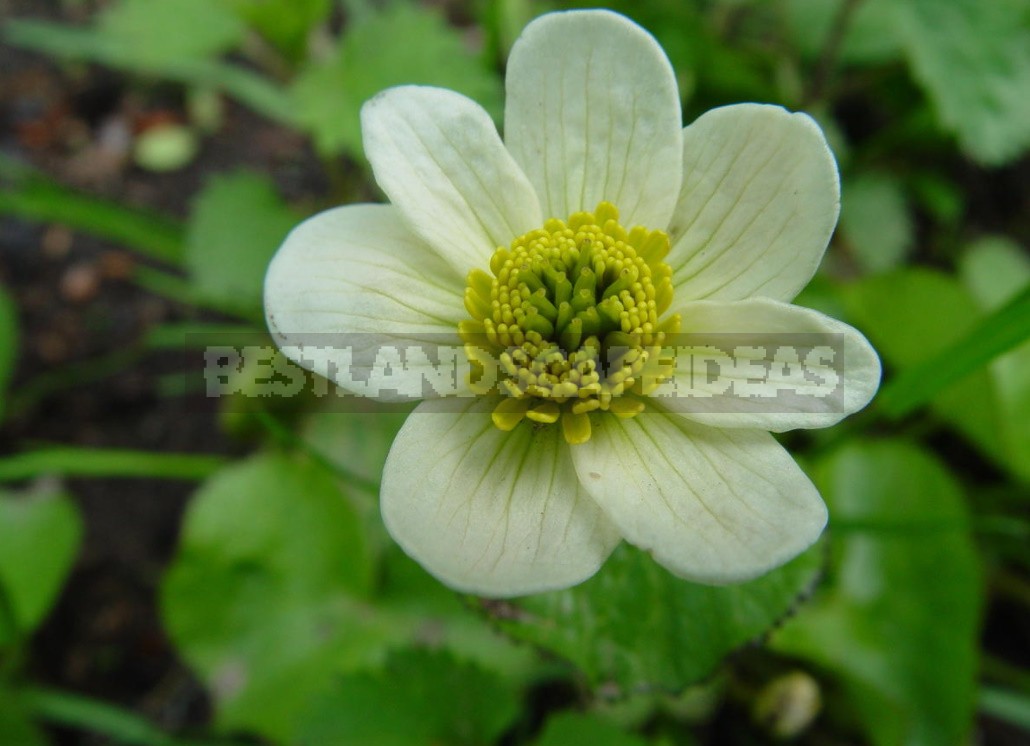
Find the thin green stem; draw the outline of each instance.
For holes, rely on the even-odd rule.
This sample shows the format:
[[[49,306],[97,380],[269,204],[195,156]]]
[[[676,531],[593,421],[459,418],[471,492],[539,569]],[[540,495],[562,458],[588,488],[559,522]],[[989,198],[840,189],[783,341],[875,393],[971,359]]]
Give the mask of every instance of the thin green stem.
[[[981,676],[987,680],[1029,693],[1030,693],[1030,672],[999,658],[988,655],[983,655],[980,662]]]
[[[253,323],[264,323],[258,312],[249,312],[217,303],[198,295],[193,287],[187,280],[172,273],[141,265],[135,268],[132,279],[137,284],[152,293],[184,305],[216,311],[222,314]]]
[[[134,347],[115,351],[111,353],[38,374],[23,384],[10,395],[9,416],[16,417],[31,409],[40,401],[54,393],[86,385],[106,378],[135,363],[141,356],[140,350]]]
[[[262,328],[245,324],[214,324],[204,322],[162,324],[149,330],[143,342],[146,348],[153,350],[175,349],[179,350],[201,348],[213,344],[241,346],[268,342],[268,333]]]
[[[58,446],[25,452],[0,459],[0,481],[19,481],[53,474],[71,477],[118,477],[199,480],[207,477],[226,464],[226,457],[205,454],[162,453],[117,449],[98,449]]]
[[[238,742],[178,738],[164,732],[139,715],[101,701],[57,690],[41,688],[29,688],[23,692],[22,698],[25,705],[34,716],[42,720],[70,728],[103,735],[118,743],[128,746],[238,746]]]
[[[842,0],[828,32],[809,86],[802,99],[804,107],[809,107],[821,101],[826,96],[826,92],[839,58],[841,48],[851,22],[862,0]]]

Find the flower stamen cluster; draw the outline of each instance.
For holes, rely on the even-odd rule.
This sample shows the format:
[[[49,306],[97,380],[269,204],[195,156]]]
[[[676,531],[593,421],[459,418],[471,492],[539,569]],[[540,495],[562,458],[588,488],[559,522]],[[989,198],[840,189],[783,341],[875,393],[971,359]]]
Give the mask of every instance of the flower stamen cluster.
[[[464,305],[472,318],[459,326],[470,360],[480,359],[483,352],[495,355],[500,364],[500,390],[506,397],[493,412],[493,422],[501,430],[511,430],[525,418],[541,425],[561,421],[566,441],[574,444],[588,441],[591,429],[588,413],[599,410],[630,418],[644,409],[644,401],[637,396],[650,392],[669,374],[658,364],[659,352],[668,334],[678,331],[680,319],[674,315],[659,321],[674,299],[670,267],[662,261],[670,248],[667,234],[639,226],[626,230],[618,221],[618,210],[611,203],[601,202],[593,212],[577,212],[566,221],[553,219],[496,251],[490,262],[491,274],[476,268],[469,273]]]

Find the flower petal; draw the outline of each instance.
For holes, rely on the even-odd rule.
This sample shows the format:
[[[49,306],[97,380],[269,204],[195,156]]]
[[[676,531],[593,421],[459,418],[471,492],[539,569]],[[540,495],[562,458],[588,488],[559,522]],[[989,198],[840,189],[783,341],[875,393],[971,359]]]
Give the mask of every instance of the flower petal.
[[[396,208],[384,205],[351,205],[325,211],[306,220],[290,233],[269,266],[265,281],[265,309],[268,326],[282,351],[301,365],[331,378],[347,390],[385,400],[416,399],[449,392],[422,385],[428,375],[434,375],[427,348],[461,350],[456,324],[467,316],[463,306],[463,280],[428,246],[408,229]],[[376,360],[389,361],[402,357],[405,365],[389,369],[397,386],[376,391],[361,383]]]
[[[817,540],[826,522],[826,509],[814,486],[784,449],[768,433],[751,430],[722,430],[700,426],[650,409],[630,420],[598,416],[590,441],[572,449],[576,470],[589,492],[630,543],[651,552],[657,561],[675,574],[699,582],[719,584],[749,580],[791,559]]]
[[[524,423],[506,434],[493,425],[490,414],[497,399],[479,398],[464,402],[462,411],[455,411],[455,402],[425,402],[411,414],[395,440],[384,471],[380,504],[387,529],[404,550],[443,582],[457,589],[494,597],[514,596],[570,586],[592,576],[618,542],[618,535],[580,485],[558,427],[536,429]]]
[[[624,17],[605,10],[550,13],[530,23],[516,42],[509,57],[506,82],[505,141],[540,196],[547,217],[564,218],[576,211],[592,210],[604,199],[619,207],[622,224],[664,229],[670,218],[681,183],[682,114],[675,77],[669,61],[653,37]]]
[[[418,235],[427,241],[463,276],[472,268],[486,266],[494,250],[542,224],[539,202],[530,183],[505,148],[489,115],[475,102],[452,91],[432,87],[404,86],[385,90],[363,106],[361,115],[364,146],[378,183],[393,204],[398,207]]]
[[[667,260],[674,271],[673,281],[679,300],[736,300],[759,295],[789,301],[808,283],[818,266],[837,221],[840,199],[839,180],[835,161],[819,126],[807,114],[792,114],[778,106],[741,104],[709,110],[684,130],[684,180],[669,230],[673,248]]]
[[[866,406],[880,385],[881,367],[878,355],[860,331],[814,310],[762,298],[727,303],[707,301],[686,304],[677,310],[683,319],[680,337],[674,341],[676,356],[675,377],[652,394],[668,410],[697,422],[718,427],[754,428],[779,432],[792,429],[828,427]]]

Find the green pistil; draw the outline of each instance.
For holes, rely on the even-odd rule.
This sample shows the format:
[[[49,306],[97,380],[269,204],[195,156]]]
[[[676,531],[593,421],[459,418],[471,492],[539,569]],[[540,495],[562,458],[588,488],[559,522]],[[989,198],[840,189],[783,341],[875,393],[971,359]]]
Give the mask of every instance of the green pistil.
[[[659,352],[667,335],[679,329],[678,315],[658,321],[672,303],[671,269],[662,260],[670,249],[667,234],[638,227],[628,231],[618,223],[618,212],[612,204],[602,201],[593,213],[577,212],[566,221],[551,219],[541,228],[517,238],[508,248],[499,248],[489,262],[492,275],[477,269],[469,273],[464,305],[472,318],[459,326],[470,359],[475,365],[488,350],[500,361],[500,389],[507,397],[494,410],[493,421],[501,430],[510,430],[526,419],[541,425],[560,421],[567,442],[584,443],[591,435],[589,412],[610,411],[620,417],[633,417],[645,408],[640,395],[648,393],[670,373],[659,364]]]

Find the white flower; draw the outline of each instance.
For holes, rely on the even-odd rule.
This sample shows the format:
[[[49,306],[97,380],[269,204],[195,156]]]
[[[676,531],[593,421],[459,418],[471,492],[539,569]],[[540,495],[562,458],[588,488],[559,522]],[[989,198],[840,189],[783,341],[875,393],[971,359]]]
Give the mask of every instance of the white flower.
[[[386,527],[399,544],[439,579],[455,588],[490,596],[513,596],[574,585],[593,574],[623,537],[677,575],[700,582],[725,583],[750,579],[792,558],[819,538],[827,510],[811,482],[768,431],[829,426],[868,403],[879,384],[880,362],[864,337],[846,324],[789,303],[819,266],[839,212],[839,182],[834,160],[814,120],[773,106],[744,104],[712,110],[684,129],[673,69],[652,36],[623,17],[603,10],[547,14],[528,25],[509,57],[503,142],[483,108],[453,91],[411,85],[383,91],[361,113],[366,153],[390,205],[352,205],[329,210],[306,221],[289,236],[269,268],[264,295],[269,326],[286,353],[323,373],[336,352],[301,352],[291,341],[306,333],[360,333],[367,346],[399,344],[431,334],[458,344],[480,338],[497,353],[507,350],[499,393],[423,402],[409,417],[393,444],[382,479],[381,508]],[[711,381],[693,371],[695,398],[656,398],[645,394],[668,392],[671,371],[658,353],[676,331],[688,334],[799,334],[833,340],[833,396],[801,395],[771,404],[758,394],[805,382],[795,365],[773,364],[760,383],[737,367],[736,396],[702,397]],[[610,357],[617,341],[631,348],[618,374],[595,369],[596,356]],[[391,371],[421,387],[425,370],[414,364]],[[676,378],[690,378],[691,356],[676,357]],[[355,385],[342,367],[335,374],[341,386]],[[543,370],[544,353],[556,366]]]

